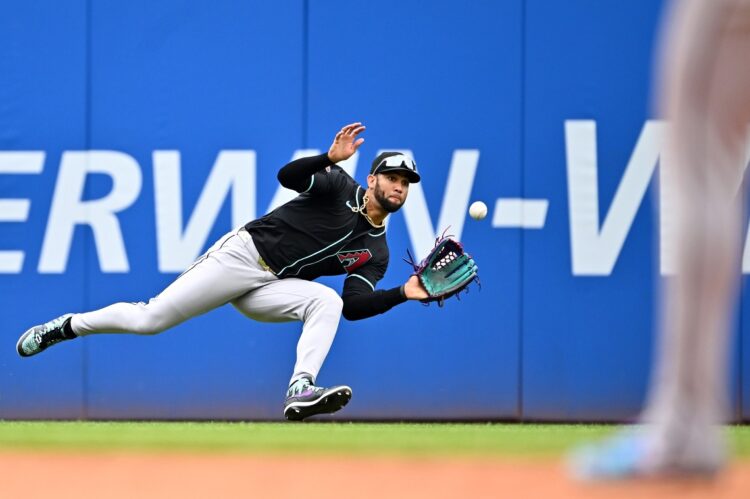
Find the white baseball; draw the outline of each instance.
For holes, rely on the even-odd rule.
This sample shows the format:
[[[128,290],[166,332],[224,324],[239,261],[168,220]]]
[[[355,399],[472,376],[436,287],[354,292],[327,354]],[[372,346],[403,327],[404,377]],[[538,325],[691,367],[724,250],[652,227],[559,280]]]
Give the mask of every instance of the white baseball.
[[[480,220],[484,219],[487,214],[488,209],[485,203],[481,201],[475,201],[470,205],[469,210],[469,214],[472,218],[476,220]]]

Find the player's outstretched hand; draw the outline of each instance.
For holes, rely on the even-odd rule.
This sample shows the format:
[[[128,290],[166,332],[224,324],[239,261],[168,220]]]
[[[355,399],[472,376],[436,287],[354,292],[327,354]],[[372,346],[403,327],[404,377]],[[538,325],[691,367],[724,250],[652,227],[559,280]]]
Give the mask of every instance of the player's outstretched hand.
[[[404,286],[404,294],[407,299],[421,300],[425,299],[429,297],[428,293],[419,280],[418,276],[412,275],[409,279]]]
[[[337,133],[331,146],[328,152],[328,156],[333,163],[337,163],[345,160],[349,158],[354,154],[364,141],[364,138],[357,138],[358,135],[364,131],[366,127],[359,122],[357,122],[345,126]]]

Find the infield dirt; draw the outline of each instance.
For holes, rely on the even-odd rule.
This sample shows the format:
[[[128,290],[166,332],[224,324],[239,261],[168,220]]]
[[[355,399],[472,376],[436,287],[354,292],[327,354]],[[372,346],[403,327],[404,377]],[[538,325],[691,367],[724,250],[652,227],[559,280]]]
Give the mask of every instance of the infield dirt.
[[[701,497],[746,498],[750,489],[750,460],[735,461],[725,473],[713,481],[640,482],[590,485],[577,483],[568,479],[561,461],[550,459],[448,458],[354,457],[224,454],[147,453],[125,452],[116,453],[40,451],[0,451],[0,497],[5,498],[185,498],[332,498],[478,498],[491,497],[514,498],[696,498]]]

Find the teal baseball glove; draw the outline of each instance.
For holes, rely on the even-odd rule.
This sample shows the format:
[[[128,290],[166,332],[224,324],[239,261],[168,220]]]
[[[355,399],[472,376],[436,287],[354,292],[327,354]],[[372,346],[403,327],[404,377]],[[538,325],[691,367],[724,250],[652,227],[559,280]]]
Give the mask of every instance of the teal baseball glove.
[[[410,260],[405,260],[414,267],[414,272],[429,295],[429,297],[421,301],[425,303],[436,301],[441,308],[446,299],[455,296],[466,288],[472,282],[478,282],[478,268],[475,262],[469,254],[465,252],[461,243],[449,237],[442,237],[437,239],[435,246],[428,256],[423,259],[421,263],[416,264],[409,251],[407,250]]]

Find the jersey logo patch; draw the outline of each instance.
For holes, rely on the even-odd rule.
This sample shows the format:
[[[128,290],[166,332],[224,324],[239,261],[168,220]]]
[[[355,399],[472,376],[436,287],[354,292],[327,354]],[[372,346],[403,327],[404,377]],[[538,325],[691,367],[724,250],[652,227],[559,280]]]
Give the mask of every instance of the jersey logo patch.
[[[347,250],[337,253],[337,257],[345,270],[350,273],[363,265],[372,258],[372,254],[369,249],[364,249],[360,250]]]

